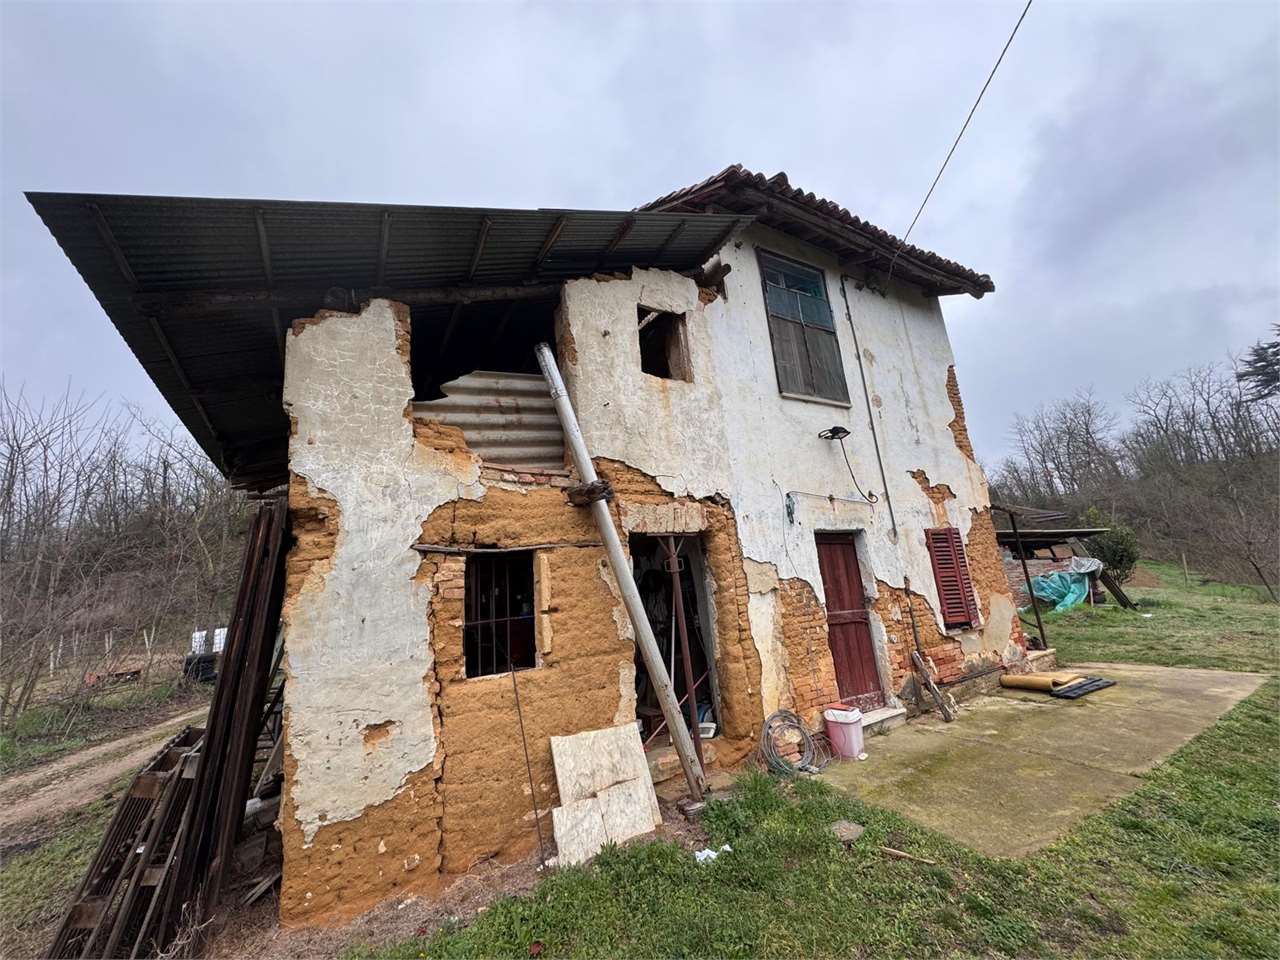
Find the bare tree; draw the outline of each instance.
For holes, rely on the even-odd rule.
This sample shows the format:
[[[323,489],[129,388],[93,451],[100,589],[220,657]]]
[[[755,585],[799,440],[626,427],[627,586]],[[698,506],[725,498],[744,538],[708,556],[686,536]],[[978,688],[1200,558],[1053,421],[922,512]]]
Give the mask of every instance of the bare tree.
[[[193,625],[205,626],[227,611],[247,512],[242,499],[191,442],[141,419],[136,412],[66,394],[55,402],[33,406],[21,392],[11,393],[0,383],[0,611],[5,629],[0,655],[0,721],[10,722],[35,701],[78,703],[94,692],[89,679],[121,662],[142,663],[148,677],[158,652],[184,650]]]
[[[1220,365],[1193,368],[1167,380],[1142,382],[1128,398],[1130,420],[1122,429],[1116,416],[1088,394],[1043,407],[1030,417],[1018,417],[1014,425],[1015,454],[1001,465],[993,482],[1001,497],[1011,501],[1064,510],[1077,516],[1092,505],[1135,528],[1148,555],[1174,562],[1183,554],[1207,571],[1223,577],[1259,581],[1272,587],[1280,540],[1280,399],[1248,393],[1248,383]]]

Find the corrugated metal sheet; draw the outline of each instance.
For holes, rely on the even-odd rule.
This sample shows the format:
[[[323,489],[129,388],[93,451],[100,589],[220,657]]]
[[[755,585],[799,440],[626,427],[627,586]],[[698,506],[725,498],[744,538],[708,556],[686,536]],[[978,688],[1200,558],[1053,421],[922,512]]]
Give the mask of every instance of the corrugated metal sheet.
[[[460,285],[511,286],[560,280],[638,265],[685,271],[703,264],[750,215],[616,211],[527,210],[28,192],[27,197],[169,404],[210,457],[241,484],[263,486],[286,477],[288,423],[280,405],[283,332],[293,318],[310,315],[323,304],[326,289],[340,287],[365,295],[384,289],[418,289]],[[295,305],[275,312],[262,306],[219,307],[197,318],[168,316],[160,296],[177,293],[224,294],[265,291],[295,295]],[[252,389],[230,390],[227,380],[239,375],[254,385]],[[558,222],[560,234],[540,261],[540,253]]]
[[[542,375],[477,371],[444,384],[441,389],[447,396],[438,400],[414,403],[414,416],[419,419],[436,421],[462,430],[470,448],[487,463],[545,469],[564,468],[564,437],[547,384]]]

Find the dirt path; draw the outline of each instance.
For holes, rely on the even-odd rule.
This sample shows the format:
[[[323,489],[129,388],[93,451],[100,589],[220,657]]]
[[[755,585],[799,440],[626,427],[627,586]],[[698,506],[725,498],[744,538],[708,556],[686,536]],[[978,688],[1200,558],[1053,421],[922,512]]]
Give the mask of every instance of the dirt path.
[[[138,768],[156,751],[158,744],[186,725],[202,720],[208,707],[200,707],[133,735],[96,745],[74,753],[15,777],[6,779],[0,787],[0,831],[6,831],[24,821],[47,818],[92,801],[101,795],[105,787],[122,775]]]

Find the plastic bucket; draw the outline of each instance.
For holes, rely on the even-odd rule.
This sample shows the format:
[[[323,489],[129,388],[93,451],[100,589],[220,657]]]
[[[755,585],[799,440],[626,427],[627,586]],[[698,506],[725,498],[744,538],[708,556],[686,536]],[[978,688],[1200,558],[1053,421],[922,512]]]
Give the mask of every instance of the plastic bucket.
[[[837,756],[844,758],[859,758],[865,755],[861,712],[856,709],[849,709],[842,706],[833,706],[825,710],[823,714],[827,733]]]

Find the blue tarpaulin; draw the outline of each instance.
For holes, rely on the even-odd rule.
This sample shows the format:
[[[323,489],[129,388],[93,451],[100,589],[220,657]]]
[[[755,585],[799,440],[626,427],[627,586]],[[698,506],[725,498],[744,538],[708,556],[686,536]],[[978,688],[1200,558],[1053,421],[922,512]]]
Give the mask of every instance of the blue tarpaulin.
[[[1031,578],[1031,587],[1037,599],[1053,603],[1055,611],[1062,611],[1070,609],[1082,603],[1088,597],[1090,588],[1088,575],[1084,573],[1070,572],[1056,572]]]

